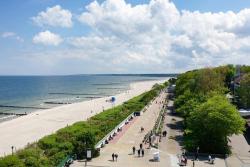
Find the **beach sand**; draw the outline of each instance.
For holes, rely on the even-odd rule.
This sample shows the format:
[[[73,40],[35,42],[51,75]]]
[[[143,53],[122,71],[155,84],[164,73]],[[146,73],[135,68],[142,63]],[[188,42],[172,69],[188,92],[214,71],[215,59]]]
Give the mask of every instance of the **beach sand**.
[[[25,147],[28,143],[32,143],[47,135],[54,133],[58,130],[69,125],[71,125],[76,122],[85,120],[90,117],[96,114],[101,112],[105,109],[111,108],[113,105],[109,102],[105,102],[111,98],[109,97],[102,98],[71,104],[65,105],[49,109],[34,112],[25,116],[20,117],[15,119],[0,123],[0,156],[11,154],[11,147],[14,146],[14,151]],[[135,96],[139,95],[146,91],[150,90],[155,83],[161,83],[167,80],[160,80],[156,81],[150,81],[140,82],[134,83],[130,85],[130,90],[126,92],[116,95],[116,99],[115,106],[119,105]]]

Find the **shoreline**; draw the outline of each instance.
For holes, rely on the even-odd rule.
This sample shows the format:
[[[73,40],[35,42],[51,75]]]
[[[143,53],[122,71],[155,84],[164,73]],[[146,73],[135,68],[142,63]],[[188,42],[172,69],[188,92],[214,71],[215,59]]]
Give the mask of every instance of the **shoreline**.
[[[110,97],[106,97],[100,98],[59,106],[49,109],[36,111],[24,116],[0,123],[0,131],[1,135],[0,142],[0,156],[7,155],[11,153],[11,146],[14,146],[15,150],[17,150],[25,147],[27,144],[32,143],[47,135],[55,133],[58,130],[79,121],[83,121],[92,116],[112,107],[113,107],[112,103],[105,101],[110,99]],[[169,79],[165,78],[161,80],[159,80],[136,82],[130,84],[130,88],[128,91],[115,95],[116,99],[115,106],[119,105],[128,100],[151,89],[155,83],[161,83]]]

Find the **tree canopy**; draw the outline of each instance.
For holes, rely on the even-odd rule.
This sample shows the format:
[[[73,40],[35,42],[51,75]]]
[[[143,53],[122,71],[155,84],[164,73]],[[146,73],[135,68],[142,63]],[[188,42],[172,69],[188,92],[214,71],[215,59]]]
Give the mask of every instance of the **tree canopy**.
[[[237,134],[241,133],[244,129],[245,121],[241,117],[237,111],[236,107],[229,103],[225,96],[221,95],[217,95],[210,98],[204,103],[195,109],[195,111],[191,113],[187,120],[187,125],[188,123],[187,130],[189,131],[188,135],[189,145],[191,142],[190,149],[194,149],[198,146],[205,152],[221,153],[225,153],[225,151],[229,151],[227,149],[227,138],[233,134]]]
[[[178,76],[176,83],[176,91],[175,89],[176,97],[174,103],[175,108],[177,113],[180,113],[184,117],[185,135],[185,147],[192,152],[198,145],[201,149],[201,151],[212,153],[225,153],[229,151],[227,137],[233,134],[243,133],[245,122],[240,116],[235,106],[232,105],[226,98],[225,94],[230,90],[230,86],[235,74],[235,66],[230,65],[213,68],[206,68],[197,70],[189,71]]]
[[[244,75],[243,76],[240,82],[240,87],[238,89],[239,101],[239,105],[244,108],[250,108],[250,73],[248,73]]]

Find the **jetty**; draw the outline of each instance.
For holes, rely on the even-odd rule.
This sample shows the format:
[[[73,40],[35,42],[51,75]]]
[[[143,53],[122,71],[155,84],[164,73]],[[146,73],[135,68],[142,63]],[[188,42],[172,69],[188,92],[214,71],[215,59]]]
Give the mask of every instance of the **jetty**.
[[[107,94],[101,93],[97,94],[99,93],[74,93],[60,92],[53,92],[48,94],[53,95],[69,95],[84,96],[92,96],[93,94],[93,96],[97,95],[98,96],[103,96],[101,95],[106,96],[112,96]]]
[[[61,105],[66,104],[72,104],[69,102],[55,102],[51,101],[47,101],[43,103],[48,104],[63,104]]]
[[[10,108],[23,109],[47,109],[49,108],[40,107],[26,106],[22,106],[8,105],[0,105],[0,108]]]
[[[9,115],[22,116],[27,115],[27,113],[18,113],[4,112],[0,112],[0,115]]]

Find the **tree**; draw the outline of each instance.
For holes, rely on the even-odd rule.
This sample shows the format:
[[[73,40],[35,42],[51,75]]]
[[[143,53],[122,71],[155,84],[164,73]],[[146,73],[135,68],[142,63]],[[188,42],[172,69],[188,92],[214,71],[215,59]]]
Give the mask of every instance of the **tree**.
[[[229,103],[229,101],[222,95],[217,95],[210,98],[204,103],[198,107],[197,107],[195,111],[191,113],[189,118],[187,120],[187,136],[186,147],[190,150],[194,150],[198,146],[200,147],[201,151],[205,152],[214,153],[226,153],[229,151],[228,144],[228,137],[234,134],[238,134],[243,132],[245,128],[245,123],[244,119],[242,119],[237,110],[236,107]]]
[[[174,107],[176,108],[176,112],[181,114],[184,118],[188,117],[191,112],[194,111],[197,106],[201,104],[201,103],[206,101],[206,97],[202,95],[199,95],[192,93],[188,90],[181,95],[176,98],[174,102]]]
[[[244,66],[240,66],[240,72],[243,73],[249,73],[250,71],[250,66],[242,65]]]
[[[230,88],[231,84],[231,82],[236,73],[236,69],[234,65],[225,65],[227,66],[222,66],[215,68],[215,71],[221,76],[225,83],[225,86],[229,88]]]
[[[185,91],[189,90],[191,91],[194,87],[195,80],[194,79],[197,73],[197,71],[190,71],[179,75],[177,80],[176,83],[175,94],[177,98],[180,95],[184,94]]]
[[[80,158],[85,158],[86,156],[86,149],[90,148],[90,150],[91,148],[93,152],[94,151],[94,147],[96,140],[95,142],[95,138],[94,134],[88,131],[86,132],[80,133],[77,137],[77,139],[74,144],[74,149],[75,147],[74,153],[78,154],[77,155],[77,158],[82,159]]]
[[[224,93],[226,90],[225,86],[224,88],[225,82],[224,84],[225,76],[221,75],[220,73],[216,72],[216,70],[208,68],[206,68],[198,71],[197,75],[195,77],[195,86],[193,91],[197,93],[206,94],[213,91],[220,93]]]
[[[248,74],[243,75],[243,77],[241,81],[240,82],[240,86],[237,92],[238,92],[240,106],[244,108],[250,108],[250,73],[246,73]]]

